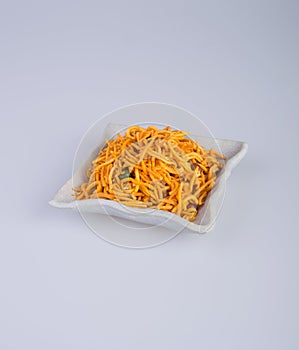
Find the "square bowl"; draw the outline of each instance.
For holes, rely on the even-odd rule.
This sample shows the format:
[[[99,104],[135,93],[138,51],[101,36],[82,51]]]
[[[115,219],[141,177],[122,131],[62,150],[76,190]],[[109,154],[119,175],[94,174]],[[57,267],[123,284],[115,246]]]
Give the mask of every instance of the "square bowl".
[[[95,213],[114,216],[146,224],[161,226],[178,231],[180,231],[186,228],[191,231],[197,233],[204,233],[209,231],[213,228],[222,205],[225,193],[226,182],[232,171],[238,164],[247,152],[248,146],[245,142],[231,140],[217,139],[194,135],[189,136],[195,141],[198,141],[201,146],[208,149],[217,147],[226,158],[224,166],[218,174],[215,184],[206,199],[204,204],[199,209],[195,220],[191,222],[171,212],[149,208],[129,208],[120,203],[113,200],[101,199],[76,200],[72,195],[74,186],[79,186],[86,181],[86,172],[90,165],[104,145],[106,139],[110,139],[120,130],[126,126],[109,123],[100,139],[98,140],[100,145],[95,148],[78,168],[74,171],[73,175],[58,191],[49,203],[51,206],[59,208],[66,208],[78,210],[82,213]]]

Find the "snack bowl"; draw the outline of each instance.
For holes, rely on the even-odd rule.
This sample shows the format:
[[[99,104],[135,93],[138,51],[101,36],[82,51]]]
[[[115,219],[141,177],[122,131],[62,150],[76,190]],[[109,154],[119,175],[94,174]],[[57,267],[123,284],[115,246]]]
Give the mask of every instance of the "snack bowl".
[[[90,165],[104,145],[106,140],[112,138],[118,133],[122,133],[128,126],[112,123],[108,123],[99,137],[97,137],[93,150],[83,157],[83,161],[79,164],[75,160],[73,175],[58,191],[54,197],[49,203],[52,207],[74,209],[79,211],[85,220],[102,220],[97,214],[107,215],[113,218],[117,221],[117,218],[129,220],[133,222],[149,225],[149,227],[164,227],[171,230],[176,233],[180,232],[184,230],[196,233],[204,233],[210,231],[213,227],[215,223],[223,202],[225,193],[226,182],[230,176],[232,171],[238,164],[247,152],[248,145],[244,142],[230,140],[218,139],[211,137],[196,135],[188,136],[206,149],[213,148],[226,157],[223,167],[217,175],[216,183],[208,195],[204,204],[199,209],[195,220],[191,222],[173,213],[167,211],[149,208],[138,208],[128,207],[114,200],[102,199],[97,199],[75,200],[73,188],[79,186],[86,181],[86,172]],[[141,126],[150,125],[161,127],[161,123],[140,123]],[[87,141],[88,147],[92,146]]]

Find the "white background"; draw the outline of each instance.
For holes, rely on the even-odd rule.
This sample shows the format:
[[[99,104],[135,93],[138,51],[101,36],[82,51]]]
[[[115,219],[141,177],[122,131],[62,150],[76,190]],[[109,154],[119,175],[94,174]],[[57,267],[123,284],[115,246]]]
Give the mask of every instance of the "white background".
[[[94,1],[4,1],[0,3],[1,195],[0,273],[0,349],[157,349],[299,349],[298,326],[298,230],[295,224],[298,207],[298,69],[299,53],[298,1],[251,1],[112,2]],[[116,247],[101,240],[92,234],[76,212],[51,208],[46,203],[71,174],[73,157],[81,137],[88,127],[101,116],[122,105],[151,100],[179,105],[199,116],[217,137],[249,142],[249,153],[230,178],[224,205],[215,229],[203,236],[181,234],[170,242],[153,249],[133,250]],[[104,231],[123,229],[106,217],[101,217]]]

